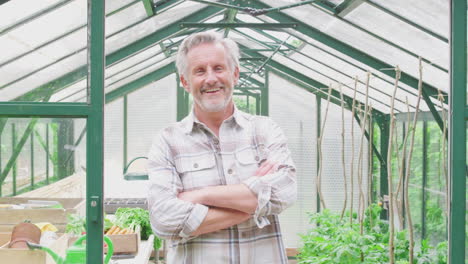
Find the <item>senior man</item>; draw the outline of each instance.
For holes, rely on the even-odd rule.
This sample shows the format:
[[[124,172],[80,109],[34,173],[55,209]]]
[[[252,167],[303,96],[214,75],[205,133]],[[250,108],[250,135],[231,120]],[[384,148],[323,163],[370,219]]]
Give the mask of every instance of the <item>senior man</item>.
[[[232,264],[288,263],[277,216],[296,201],[297,191],[295,168],[283,132],[270,118],[251,115],[238,110],[232,99],[234,87],[239,81],[239,50],[235,42],[215,32],[200,32],[187,37],[180,45],[176,63],[182,85],[186,91],[192,95],[194,102],[192,112],[181,121],[173,124],[160,131],[154,140],[149,154],[148,169],[151,184],[148,197],[150,217],[153,230],[159,236],[166,239],[168,247],[167,260],[169,264],[196,263]]]

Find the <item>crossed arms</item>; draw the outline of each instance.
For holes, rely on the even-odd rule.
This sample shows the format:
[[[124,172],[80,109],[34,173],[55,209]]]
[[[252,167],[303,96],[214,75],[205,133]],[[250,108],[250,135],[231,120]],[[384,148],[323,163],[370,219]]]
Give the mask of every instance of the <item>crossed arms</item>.
[[[185,201],[209,206],[208,212],[205,218],[199,227],[191,235],[196,236],[201,234],[213,232],[222,229],[241,223],[250,218],[257,208],[258,202],[257,196],[244,184],[236,184],[234,185],[227,185],[211,186],[192,191],[184,192],[179,193],[178,198]],[[276,163],[267,161],[262,163],[260,167],[255,172],[253,176],[260,177],[273,172],[277,167]]]
[[[251,218],[260,228],[270,223],[266,216],[278,214],[291,205],[296,199],[297,191],[295,170],[292,162],[290,153],[286,145],[286,139],[278,126],[269,124],[268,129],[268,137],[265,141],[265,147],[270,156],[270,161],[265,162],[249,177],[240,184],[235,184],[205,187],[197,190],[185,192],[180,176],[176,170],[171,153],[173,146],[169,141],[184,135],[174,135],[174,131],[168,132],[162,131],[154,141],[149,155],[148,168],[151,183],[148,198],[148,205],[153,231],[160,237],[173,240],[186,240],[198,235],[212,232],[241,223]]]

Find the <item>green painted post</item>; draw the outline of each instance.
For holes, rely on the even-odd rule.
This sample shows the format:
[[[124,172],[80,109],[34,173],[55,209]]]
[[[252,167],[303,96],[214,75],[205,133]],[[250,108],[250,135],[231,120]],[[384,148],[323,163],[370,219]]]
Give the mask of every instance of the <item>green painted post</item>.
[[[2,154],[3,150],[2,145],[2,131],[4,130],[0,129],[0,173],[2,170]],[[2,188],[3,184],[4,183],[0,182],[0,197],[2,197]],[[1,120],[0,122],[1,124]]]
[[[427,212],[426,214],[427,202],[427,194],[426,190],[427,184],[427,154],[428,134],[427,121],[423,121],[422,154],[422,195],[421,200],[422,198],[421,215],[421,224],[422,228],[421,233],[422,240],[426,238],[426,218]]]
[[[186,107],[185,104],[186,100],[185,97],[186,97],[184,88],[180,85],[180,78],[178,72],[176,75],[177,90],[176,94],[177,100],[177,121],[181,121],[185,116],[186,115],[185,111]]]
[[[450,81],[451,81],[449,97],[449,153],[448,159],[449,163],[450,195],[449,222],[449,237],[448,241],[449,245],[448,264],[460,264],[465,263],[465,254],[466,247],[465,243],[466,231],[466,144],[466,123],[465,119],[466,97],[467,89],[466,85],[467,79],[467,10],[467,5],[466,0],[453,0],[451,3],[451,58]]]
[[[256,108],[256,115],[260,115],[260,104],[259,95],[257,95],[255,96]]]
[[[320,137],[321,137],[321,97],[315,95],[316,101],[316,140]],[[317,165],[316,170],[317,176],[319,172],[320,160],[320,153],[319,149],[318,142],[319,141],[316,141],[316,163]],[[321,210],[320,201],[320,196],[318,192],[318,185],[317,187],[318,182],[316,180],[316,191],[317,189],[316,198],[316,211],[318,214]]]
[[[123,98],[123,164],[124,168],[127,166],[128,156],[127,157],[128,152],[127,148],[128,142],[127,135],[128,137],[128,102],[127,95],[124,95]]]
[[[269,72],[270,71],[266,70],[265,75],[265,84],[264,89],[261,90],[261,115],[266,116],[270,115],[269,114]]]
[[[386,162],[381,162],[380,173],[380,197],[382,200],[384,196],[388,194],[388,184],[387,164],[386,164],[388,153],[384,150],[388,149],[389,140],[390,120],[389,115],[379,116],[375,118],[380,129],[380,147],[382,160]],[[382,209],[381,218],[384,219],[388,219],[388,211]]]
[[[12,178],[13,190],[13,195],[16,195],[16,187],[17,167],[17,163],[15,158],[12,167],[12,174],[13,180]],[[12,156],[15,154],[13,153],[16,148],[15,149],[16,143],[16,130],[15,123],[10,124],[12,125]]]
[[[104,47],[105,41],[105,0],[89,0],[88,3],[88,40],[88,89],[90,113],[87,120],[87,158],[86,162],[87,166],[86,177],[86,209],[87,237],[86,249],[87,253],[86,264],[103,264],[103,258],[103,176],[104,148],[103,144],[104,140],[104,87],[105,53]]]
[[[30,138],[30,174],[30,179],[31,189],[34,189],[34,139],[34,133],[31,133]]]
[[[49,150],[49,125],[50,124],[46,123],[46,157],[46,183],[48,186],[49,182],[49,165],[50,161],[49,159],[50,155]]]
[[[73,119],[66,118],[68,119],[59,119],[57,123],[58,125],[58,136],[59,134],[57,148],[58,153],[57,157],[58,169],[58,175],[59,179],[64,178],[74,173],[74,159],[68,157],[74,154],[74,149],[71,148],[74,146],[74,130]]]

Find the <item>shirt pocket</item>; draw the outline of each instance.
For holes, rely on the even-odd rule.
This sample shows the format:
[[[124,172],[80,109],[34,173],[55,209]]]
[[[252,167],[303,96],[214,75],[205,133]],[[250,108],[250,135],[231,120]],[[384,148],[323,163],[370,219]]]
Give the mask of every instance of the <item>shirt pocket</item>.
[[[220,185],[220,181],[216,167],[216,161],[213,153],[207,153],[195,156],[190,156],[180,157],[175,160],[176,169],[178,173],[182,183],[184,191],[188,191],[194,189],[202,188],[207,186]]]
[[[258,167],[259,162],[264,158],[262,154],[255,151],[255,149],[250,148],[246,148],[235,152],[235,157],[239,180],[242,181],[254,175],[255,172]]]

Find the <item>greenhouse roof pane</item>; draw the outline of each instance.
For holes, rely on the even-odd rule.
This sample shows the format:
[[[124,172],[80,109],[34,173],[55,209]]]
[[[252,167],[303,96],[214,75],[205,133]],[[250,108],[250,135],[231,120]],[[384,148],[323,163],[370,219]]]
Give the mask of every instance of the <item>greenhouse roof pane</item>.
[[[153,67],[153,66],[158,64],[163,61],[166,57],[165,54],[161,53],[159,54],[141,62],[141,63],[135,65],[134,67],[128,68],[124,71],[122,71],[111,76],[107,78],[106,78],[105,82],[106,86],[108,86],[119,81],[131,76],[136,75],[141,72],[143,72],[147,69]]]
[[[72,1],[67,4],[60,7],[51,12],[37,18],[27,23],[13,29],[8,33],[19,42],[27,43],[28,46],[32,48],[39,46],[39,45],[64,34],[65,33],[70,31],[77,26],[86,24],[87,5],[86,1]],[[82,39],[83,46],[86,46],[86,39]],[[63,19],[65,17],[68,19]]]
[[[161,52],[162,52],[160,47],[159,45],[155,45],[155,46],[150,47],[123,60],[118,62],[119,63],[114,64],[107,68],[105,73],[107,78],[114,75],[127,69],[133,67],[133,65],[137,65],[140,63],[152,58]]]
[[[142,20],[147,17],[147,14],[142,1],[139,1],[126,8],[121,11],[116,13],[113,15],[106,18],[106,36],[113,34],[118,31],[123,29],[127,26]]]
[[[109,85],[106,85],[105,90],[106,94],[107,93],[116,89],[120,87],[138,79],[150,73],[155,71],[168,64],[174,61],[174,60],[173,56],[172,58],[162,61],[161,61],[146,68],[124,79],[118,81]]]
[[[320,50],[320,49],[310,45],[306,45],[300,52],[291,54],[291,58],[301,61],[320,72],[334,77],[336,81],[346,84],[354,83],[354,78],[357,77],[361,82],[366,79],[367,71],[355,67],[350,64],[338,59],[338,58]],[[375,98],[380,98],[384,102],[389,102],[393,92],[394,82],[386,81],[378,76],[373,75],[371,79],[371,88],[378,90],[382,95]],[[418,98],[414,95],[417,91],[413,93],[408,93],[401,89],[397,93],[396,98],[402,102],[405,102],[405,97],[409,97],[409,101],[410,105],[415,106],[415,100]],[[300,54],[309,54],[308,56]],[[414,89],[410,88],[410,92]]]
[[[450,21],[449,17],[450,11],[450,1],[430,0],[414,0],[410,1],[392,0],[387,0],[383,1],[377,0],[369,0],[366,2],[370,2],[375,6],[380,6],[411,21],[435,32],[438,34],[447,38],[449,37],[450,27],[449,25]]]
[[[51,102],[73,102],[76,100],[77,96],[80,97],[86,96],[86,94],[87,80],[82,80],[80,81],[75,83],[59,91],[53,95],[50,99]]]
[[[111,37],[106,40],[106,54],[109,54],[117,50],[145,37],[156,31],[161,29],[166,26],[174,22],[174,18],[181,18],[190,14],[190,13],[198,11],[204,7],[204,5],[196,4],[195,5],[190,1],[176,6],[156,16],[151,17],[140,23],[122,32]]]
[[[364,3],[346,16],[346,20],[351,21],[360,26],[395,44],[408,50],[413,53],[426,59],[446,69],[449,67],[449,47],[448,43],[434,37],[429,34],[418,29],[387,13],[376,8],[368,4]]]
[[[140,2],[142,0],[113,0],[111,1],[106,1],[105,6],[106,10],[106,14],[108,14],[112,12],[114,12],[127,5],[129,5],[136,2]]]
[[[87,60],[87,56],[86,49],[64,59],[59,62],[52,65],[22,79],[10,85],[6,88],[0,90],[0,99],[7,101],[12,100],[32,90],[37,87],[55,79],[62,76],[64,74],[72,71],[83,65],[85,65]]]
[[[356,28],[337,19],[333,20],[331,16],[315,8],[304,6],[301,9],[294,12],[288,9],[283,11],[298,19],[309,26],[317,29],[323,32],[339,41],[357,49],[381,61],[383,61],[391,65],[399,65],[402,70],[414,77],[418,76],[418,59],[409,55],[403,51],[388,44]],[[428,64],[423,64],[426,72],[424,81],[445,91],[448,89],[448,74]],[[327,43],[332,45],[332,43]]]
[[[21,21],[26,17],[29,17],[44,11],[48,9],[49,7],[62,2],[69,2],[69,0],[44,0],[40,1],[20,0],[16,0],[14,1],[9,1],[2,4],[2,8],[0,10],[1,23],[0,24],[0,32],[9,27]],[[19,9],[22,12],[18,12]]]
[[[241,84],[246,87],[257,87],[266,80],[256,72],[266,67],[264,63],[273,62],[280,72],[285,67],[321,83],[324,87],[331,84],[336,88],[339,82],[344,85],[343,92],[352,97],[355,76],[359,76],[358,99],[363,99],[364,91],[363,83],[368,71],[372,72],[369,94],[373,105],[381,112],[389,113],[390,98],[393,91],[393,67],[398,66],[417,81],[418,75],[418,56],[425,58],[423,77],[425,82],[431,86],[432,100],[438,110],[440,104],[434,94],[434,87],[447,91],[449,77],[447,70],[449,63],[447,38],[448,34],[448,3],[441,3],[437,0],[416,0],[409,3],[402,0],[378,1],[374,0],[354,1],[333,0],[293,7],[289,5],[304,3],[298,0],[256,1],[223,1],[219,2],[242,7],[268,5],[274,7],[282,7],[281,11],[271,10],[264,15],[252,16],[241,10],[225,9],[192,1],[151,1],[156,8],[156,14],[149,17],[141,0],[117,0],[106,3],[106,52],[109,64],[106,70],[106,93],[129,83],[173,61],[178,45],[189,34],[207,29],[199,27],[181,29],[176,22],[186,16],[205,9],[185,22],[202,23],[221,23],[225,22],[246,23],[279,23],[297,19],[301,22],[298,29],[263,30],[253,27],[249,28],[213,29],[228,34],[241,45]],[[53,101],[86,100],[86,79],[85,75],[87,30],[86,26],[87,0],[54,0],[31,1],[15,0],[0,6],[0,28],[8,30],[0,33],[0,45],[10,52],[0,53],[0,98],[10,100],[72,72],[75,78],[57,80],[64,86],[52,97]],[[401,81],[396,96],[396,110],[406,112],[406,97],[413,111],[417,101],[417,89]],[[389,65],[388,69],[377,68],[382,62]],[[428,110],[427,105],[422,103],[421,110]],[[345,12],[338,13],[346,6]]]
[[[2,63],[14,59],[18,56],[23,54],[26,52],[31,51],[60,36],[62,36],[74,30],[81,25],[86,23],[86,2],[80,1],[75,1],[77,2],[70,3],[59,8],[54,12],[48,13],[20,26],[13,28],[5,34],[0,34],[0,44],[4,49],[8,49],[10,52],[5,52],[0,55],[0,62]],[[73,42],[77,42],[75,45],[86,47],[86,36],[82,39],[74,39]],[[69,18],[66,22],[62,22],[63,19],[62,12],[65,12]],[[66,42],[64,44],[72,44]],[[72,47],[68,49],[74,49]]]

